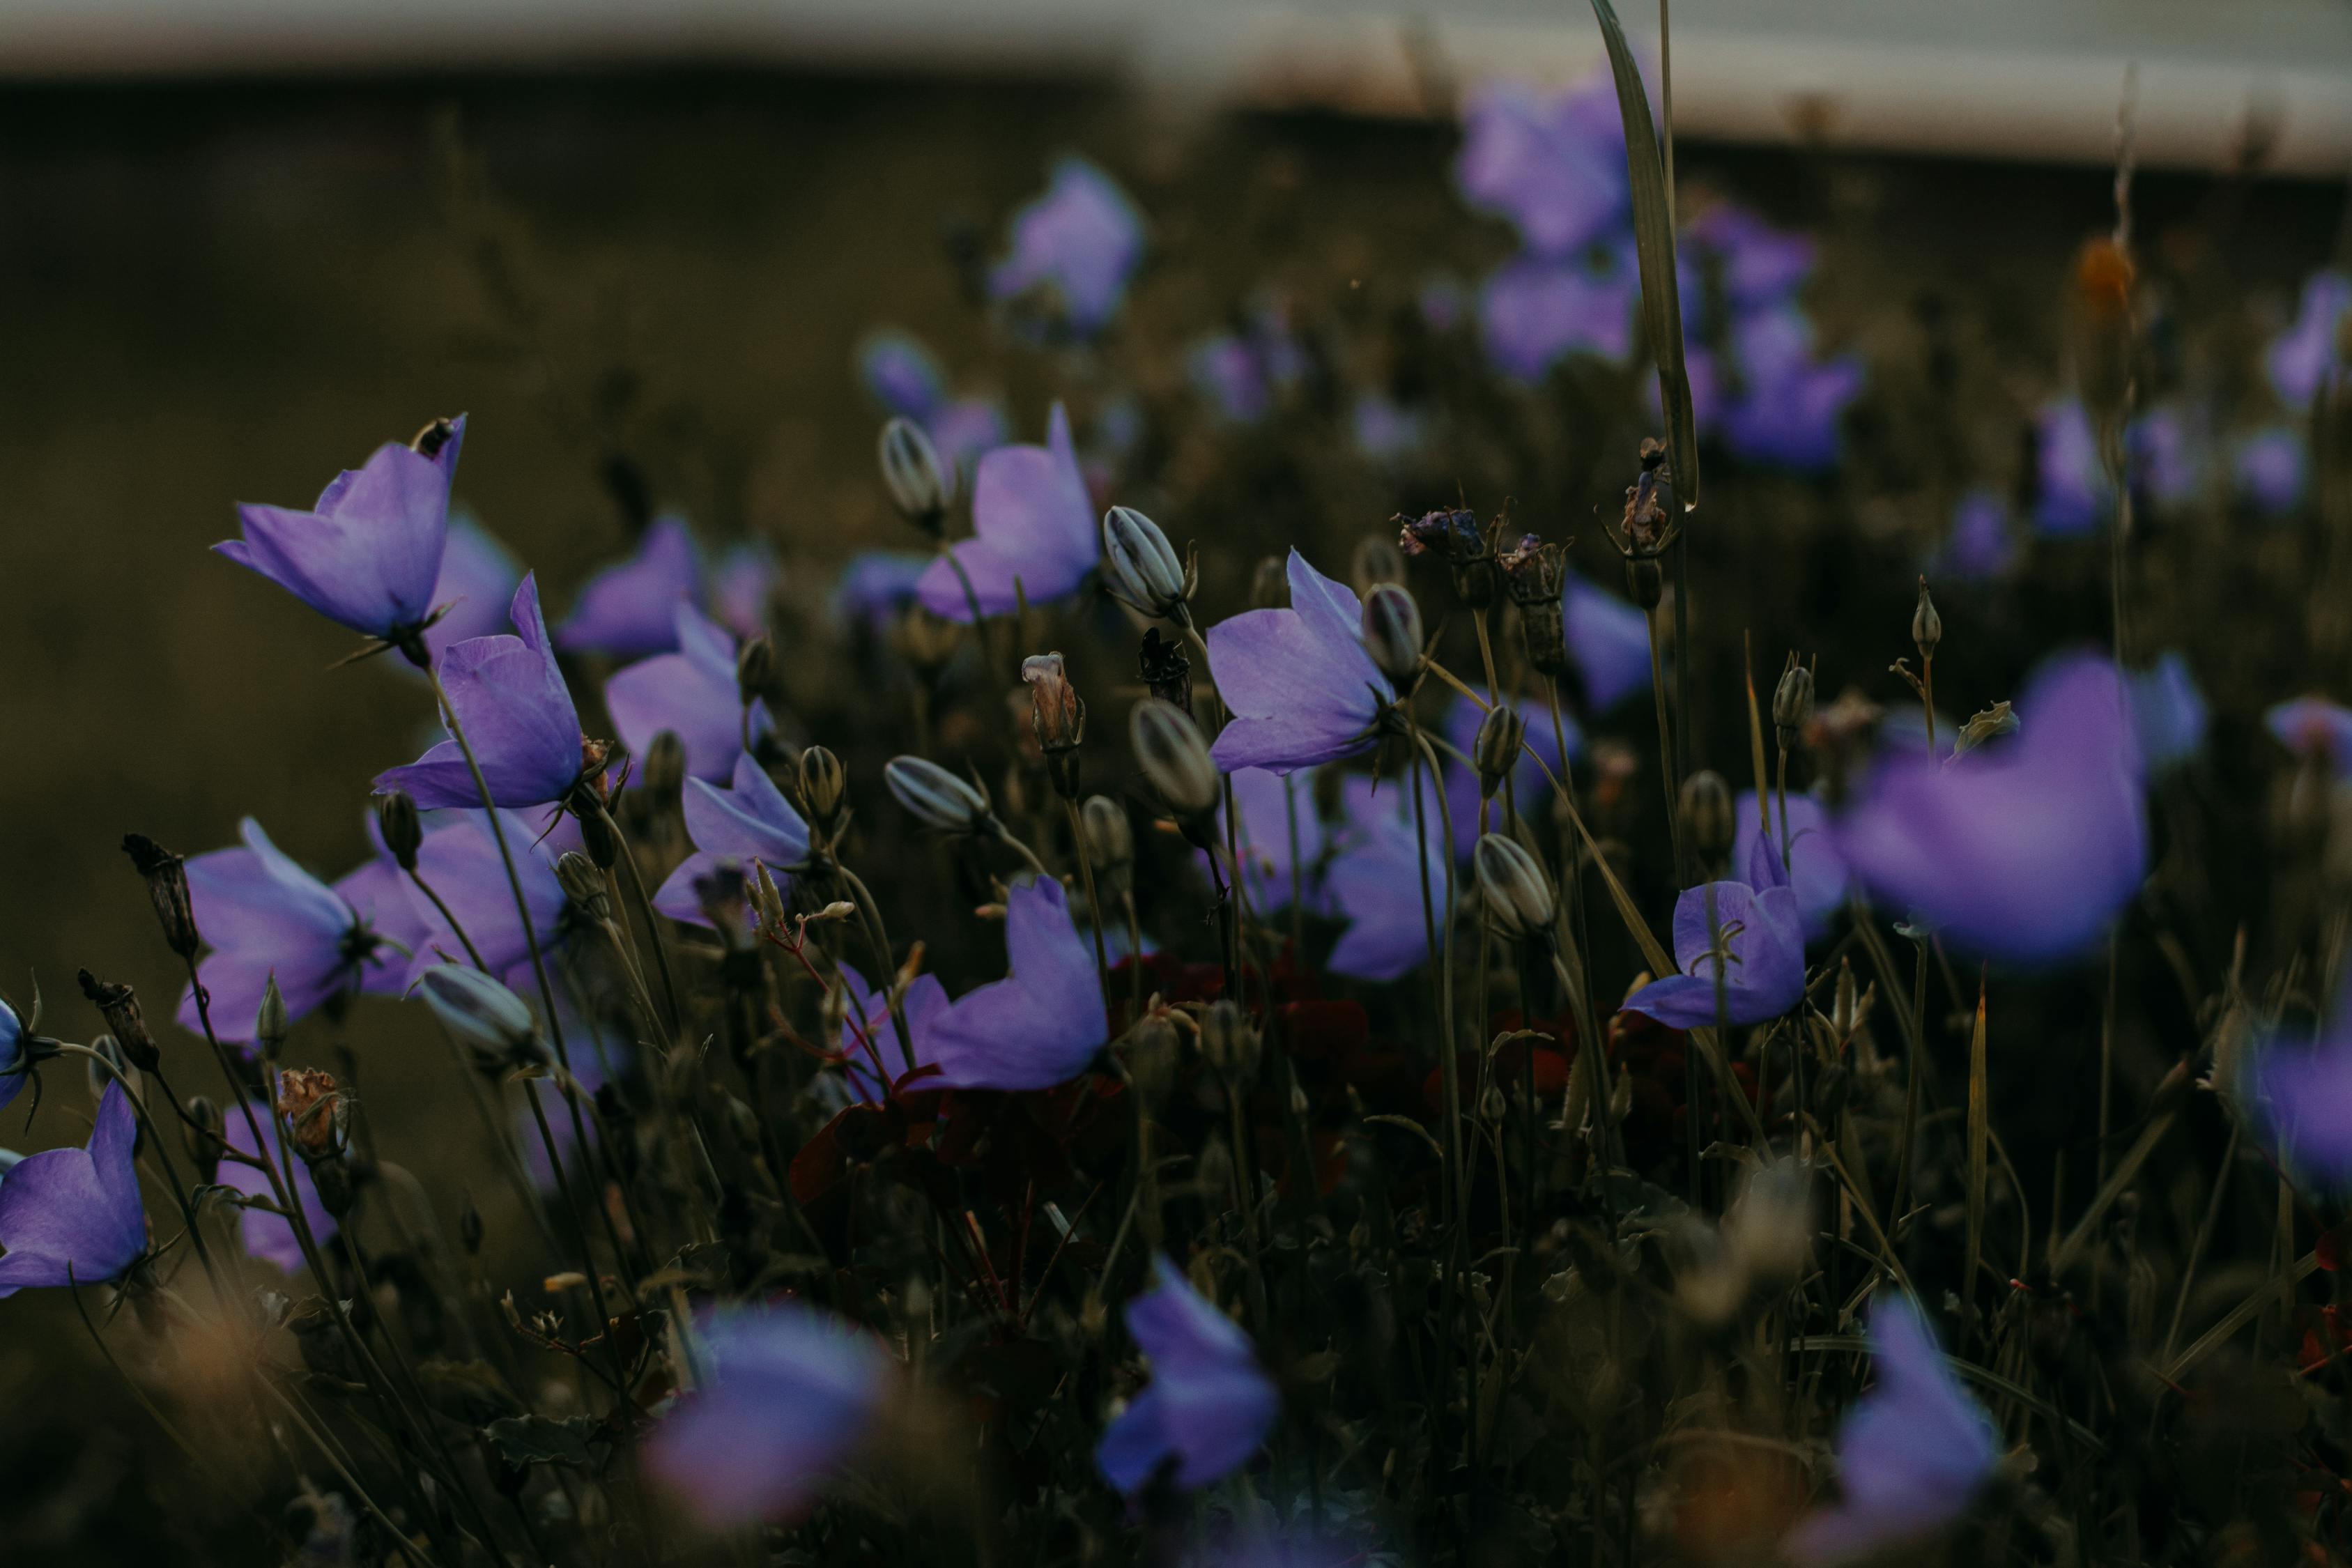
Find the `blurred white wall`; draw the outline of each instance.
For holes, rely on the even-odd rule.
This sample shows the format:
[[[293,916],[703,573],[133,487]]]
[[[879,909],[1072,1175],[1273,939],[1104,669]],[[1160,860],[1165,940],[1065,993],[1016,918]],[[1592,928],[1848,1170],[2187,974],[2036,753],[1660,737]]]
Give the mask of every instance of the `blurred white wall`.
[[[1585,0],[0,0],[0,78],[709,61],[987,71],[1115,71],[1171,91],[1276,104],[1318,103],[1391,114],[1430,112],[1451,81],[1498,73],[1565,80],[1594,67],[1598,37]],[[2142,161],[2158,166],[2214,166],[2233,159],[2252,127],[2268,140],[2266,167],[2321,176],[2352,172],[2352,0],[1673,0],[1677,125],[1694,132],[1761,142],[1811,136],[1854,146],[2093,162],[2110,160],[2126,68],[2136,65]],[[1629,0],[1627,30],[1655,46],[1655,0]]]

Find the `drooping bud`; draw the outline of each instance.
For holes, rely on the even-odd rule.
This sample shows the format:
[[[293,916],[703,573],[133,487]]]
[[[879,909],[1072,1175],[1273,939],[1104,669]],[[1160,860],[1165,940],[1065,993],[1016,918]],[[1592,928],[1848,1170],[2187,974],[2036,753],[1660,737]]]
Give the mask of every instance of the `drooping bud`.
[[[878,457],[884,482],[895,507],[907,521],[935,538],[940,534],[947,511],[953,505],[956,485],[955,469],[944,463],[930,437],[921,426],[904,417],[894,417],[884,426],[878,440]]]
[[[1184,566],[1158,524],[1133,508],[1116,505],[1106,513],[1101,525],[1105,584],[1113,596],[1141,614],[1164,618],[1181,626],[1189,622],[1189,581]]]
[[[687,754],[682,740],[674,730],[665,729],[656,732],[648,742],[642,763],[640,783],[646,793],[659,802],[666,804],[675,802],[681,794],[687,773]]]
[[[193,960],[201,942],[192,910],[184,859],[142,834],[126,834],[121,845],[146,885],[168,947],[184,962]]]
[[[1717,864],[1729,854],[1736,836],[1737,826],[1731,792],[1722,775],[1713,769],[1701,769],[1685,779],[1680,792],[1679,814],[1693,849],[1707,864]]]
[[[159,1050],[148,1029],[132,986],[98,981],[86,968],[77,972],[83,995],[97,1007],[115,1039],[123,1059],[142,1071],[153,1071],[160,1058]]]
[[[1351,560],[1350,581],[1360,599],[1380,584],[1402,582],[1406,574],[1405,562],[1393,533],[1376,533],[1366,537],[1358,546]]]
[[[568,850],[559,857],[555,868],[557,879],[570,902],[589,919],[602,923],[611,918],[610,892],[604,873],[583,853]]]
[[[1221,795],[1221,775],[1192,719],[1172,704],[1150,697],[1136,704],[1130,718],[1130,742],[1140,767],[1171,813],[1183,822],[1205,818],[1214,808]]]
[[[414,800],[405,791],[396,790],[376,797],[376,808],[378,826],[386,847],[404,872],[414,872],[423,836],[421,821]]]
[[[1262,1055],[1260,1037],[1245,1013],[1231,998],[1221,998],[1208,1006],[1200,1022],[1200,1043],[1203,1057],[1226,1082],[1234,1089],[1245,1088],[1255,1081]]]
[[[927,759],[903,754],[891,760],[885,767],[886,784],[898,803],[929,828],[945,833],[978,833],[986,830],[992,817],[988,797],[980,788]]]
[[[530,1010],[521,999],[498,980],[477,970],[452,963],[429,966],[414,986],[442,1026],[461,1042],[499,1060],[537,1058],[537,1029]]]
[[[1192,710],[1192,688],[1190,658],[1178,640],[1162,637],[1156,626],[1145,631],[1139,656],[1139,673],[1144,685],[1153,697],[1171,703],[1189,713]]]
[[[766,693],[773,679],[775,667],[773,644],[770,637],[761,635],[744,642],[738,650],[736,668],[739,700],[743,706],[750,707]]]
[[[1098,873],[1123,868],[1132,862],[1134,851],[1132,829],[1126,811],[1116,802],[1103,795],[1088,796],[1081,809],[1081,821],[1090,860]]]
[[[1032,704],[1032,728],[1056,792],[1066,801],[1075,801],[1079,795],[1079,748],[1083,740],[1086,711],[1083,701],[1066,676],[1062,654],[1055,652],[1025,658],[1021,674],[1029,689]]]
[[[258,1006],[254,1027],[256,1046],[265,1060],[275,1061],[281,1053],[290,1027],[288,1010],[273,970],[266,978],[265,988]]]
[[[1419,674],[1423,650],[1423,628],[1419,607],[1408,589],[1392,583],[1376,585],[1364,598],[1360,624],[1363,642],[1376,668],[1400,687],[1409,686]]]
[[[1516,768],[1521,756],[1526,729],[1525,720],[1507,704],[1497,703],[1483,716],[1474,744],[1473,757],[1480,777],[1481,799],[1491,799]]]
[[[1938,612],[1933,603],[1926,579],[1923,575],[1919,580],[1919,591],[1912,624],[1912,636],[1923,659],[1931,659],[1942,636],[1942,625]]]
[[[580,809],[572,814],[587,855],[598,867],[609,869],[617,862],[621,846],[614,826],[604,811],[597,809]],[[673,808],[676,804],[675,797],[668,803]]]
[[[1251,597],[1252,607],[1256,609],[1288,608],[1290,604],[1286,563],[1282,556],[1269,555],[1260,560],[1254,573]]]
[[[796,767],[798,802],[805,820],[826,839],[837,838],[848,817],[845,768],[836,754],[822,745],[811,745],[802,752]]]
[[[1502,834],[1484,834],[1474,849],[1474,871],[1490,923],[1501,934],[1515,941],[1541,936],[1551,930],[1556,906],[1550,881],[1530,853],[1518,841]]]
[[[1772,713],[1779,747],[1784,751],[1795,745],[1811,717],[1814,706],[1815,686],[1813,672],[1790,654],[1773,696]]]

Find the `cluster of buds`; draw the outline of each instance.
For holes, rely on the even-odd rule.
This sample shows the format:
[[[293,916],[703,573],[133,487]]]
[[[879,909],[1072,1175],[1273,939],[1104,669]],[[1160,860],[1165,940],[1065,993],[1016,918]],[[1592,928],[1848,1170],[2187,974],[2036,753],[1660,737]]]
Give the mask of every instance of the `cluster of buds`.
[[[1645,612],[1655,610],[1664,594],[1659,559],[1679,536],[1679,527],[1664,498],[1672,491],[1664,444],[1654,437],[1644,437],[1640,449],[1641,473],[1635,484],[1627,489],[1623,513],[1611,538],[1624,559],[1628,595]]]
[[[1066,802],[1074,803],[1080,797],[1080,752],[1087,713],[1084,702],[1066,676],[1064,657],[1057,651],[1024,658],[1021,673],[1030,693],[1032,731],[1056,793]]]
[[[1399,514],[1391,521],[1399,525],[1398,545],[1405,556],[1433,554],[1449,565],[1457,598],[1469,609],[1483,610],[1494,604],[1497,584],[1496,538],[1500,523],[1491,530],[1482,530],[1474,512],[1466,508],[1428,511],[1414,519]]]
[[[1130,741],[1139,764],[1189,842],[1204,850],[1214,842],[1213,817],[1222,792],[1221,775],[1198,729],[1189,715],[1170,702],[1148,697],[1137,704],[1130,715]]]
[[[1523,535],[1512,549],[1499,556],[1496,563],[1512,602],[1518,610],[1521,634],[1528,663],[1546,677],[1556,678],[1567,668],[1563,599],[1566,572],[1563,546],[1546,543],[1533,533]]]

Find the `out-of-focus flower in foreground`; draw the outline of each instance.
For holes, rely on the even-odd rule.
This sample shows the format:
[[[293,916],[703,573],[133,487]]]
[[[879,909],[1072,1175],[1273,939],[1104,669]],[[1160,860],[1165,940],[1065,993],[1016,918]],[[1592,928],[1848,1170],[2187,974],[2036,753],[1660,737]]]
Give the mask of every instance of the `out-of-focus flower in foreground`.
[[[1280,1411],[1279,1394],[1259,1364],[1247,1335],[1192,1287],[1165,1257],[1155,1258],[1155,1289],[1129,1301],[1124,1315],[1129,1332],[1152,1363],[1152,1381],[1106,1429],[1096,1458],[1111,1486],[1131,1498],[1161,1474],[1178,1489],[1192,1489],[1211,1484],[1248,1462],[1261,1447]]]
[[[2265,726],[2280,743],[2299,756],[2317,754],[2326,762],[2338,778],[2352,775],[2352,710],[2314,695],[2273,705],[2265,714]]]
[[[1611,235],[1624,225],[1631,212],[1631,194],[1622,121],[1612,85],[1598,79],[1550,97],[1520,84],[1496,81],[1475,89],[1464,107],[1464,139],[1454,169],[1457,184],[1469,205],[1511,221],[1530,254],[1556,258]]]
[[[6,1171],[0,1191],[0,1298],[26,1288],[98,1284],[122,1276],[147,1250],[147,1230],[135,1167],[136,1116],[123,1088],[117,1081],[107,1087],[87,1147],[53,1149],[27,1156]]]
[[[1045,293],[1061,327],[1078,336],[1093,336],[1115,316],[1144,249],[1143,220],[1129,198],[1106,173],[1083,158],[1067,155],[1055,166],[1047,190],[1013,216],[1010,252],[988,273],[989,295],[1002,302]]]
[[[2315,1035],[2301,1038],[2276,1031],[2246,1059],[2245,1083],[2257,1115],[2297,1172],[2333,1190],[2352,1189],[2352,986],[2341,987],[2322,1026]]]

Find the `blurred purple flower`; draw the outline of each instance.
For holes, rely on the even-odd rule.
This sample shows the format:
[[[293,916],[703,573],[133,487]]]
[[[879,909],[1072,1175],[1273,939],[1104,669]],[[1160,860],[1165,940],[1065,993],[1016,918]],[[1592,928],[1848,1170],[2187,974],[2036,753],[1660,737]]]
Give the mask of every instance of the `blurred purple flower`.
[[[222,1137],[232,1151],[249,1156],[264,1157],[278,1168],[281,1180],[290,1179],[294,1194],[315,1242],[321,1246],[338,1232],[338,1222],[323,1205],[307,1163],[293,1151],[290,1137],[281,1142],[271,1105],[263,1100],[250,1102],[254,1124],[235,1105],[226,1109]],[[253,1208],[245,1208],[240,1216],[240,1236],[247,1253],[292,1274],[302,1269],[306,1262],[295,1227],[286,1217]],[[247,1196],[276,1203],[275,1192],[267,1173],[254,1167],[226,1158],[218,1164],[217,1183]],[[255,1146],[254,1129],[257,1123],[267,1146],[266,1152]]]
[[[2336,778],[2352,777],[2352,710],[2317,697],[2305,697],[2273,705],[2265,714],[2265,725],[2283,746],[2300,756],[2316,752],[2329,762]]]
[[[2308,1035],[2276,1030],[2265,1037],[2243,1067],[2245,1096],[2269,1136],[2284,1149],[2292,1170],[2336,1192],[2352,1188],[2352,986],[2341,986],[2320,1029]]]
[[[1350,434],[1355,449],[1360,457],[1376,465],[1393,464],[1422,447],[1427,440],[1427,423],[1423,415],[1402,405],[1382,393],[1367,389],[1357,395],[1350,411]]]
[[[1772,464],[1800,472],[1819,472],[1833,467],[1840,457],[1842,413],[1861,390],[1864,374],[1859,359],[1849,355],[1818,363],[1812,358],[1811,326],[1800,310],[1791,305],[1747,312],[1735,322],[1731,336],[1742,374],[1738,395],[1723,398],[1716,417],[1725,447],[1746,461]]]
[[[768,633],[769,607],[782,573],[773,547],[761,538],[736,544],[722,555],[712,573],[709,598],[712,616],[741,638],[750,639]]]
[[[1360,752],[1372,743],[1375,721],[1394,695],[1394,686],[1374,666],[1361,641],[1361,607],[1350,589],[1318,573],[1294,547],[1287,559],[1290,607],[1248,611],[1210,627],[1205,638],[1213,679],[1233,718],[1212,745],[1212,756],[1226,773],[1252,766],[1283,773]]]
[[[520,809],[562,800],[580,781],[586,768],[576,709],[550,646],[533,575],[526,574],[513,598],[509,613],[518,635],[475,637],[450,647],[439,669],[445,692],[474,748],[494,803],[501,808]],[[405,789],[421,809],[478,808],[484,804],[462,752],[455,739],[432,746],[418,762],[381,773],[373,786],[379,794]]]
[[[1551,96],[1521,84],[1496,81],[1474,89],[1465,102],[1463,140],[1454,174],[1465,199],[1472,207],[1503,217],[1516,226],[1528,253],[1556,258],[1616,232],[1630,220],[1631,198],[1622,121],[1612,84],[1604,78]]]
[[[2115,666],[2095,656],[2077,654],[2047,664],[2017,701],[2018,733],[1943,763],[1916,751],[1882,749],[1855,801],[1833,826],[1835,844],[1874,896],[1941,931],[1955,945],[1995,960],[2032,963],[2070,959],[2095,942],[2136,894],[2147,870],[2148,837],[2137,746]]]
[[[1563,624],[1568,654],[1584,698],[1584,712],[1598,716],[1629,697],[1647,690],[1653,678],[1647,618],[1640,609],[1570,571],[1566,574],[1563,593]]]
[[[856,347],[856,363],[860,380],[868,395],[883,411],[926,426],[947,400],[947,381],[940,363],[926,345],[909,332],[896,329],[881,329],[869,332]]]
[[[1742,864],[1747,881],[1717,881],[1683,890],[1675,906],[1673,934],[1676,959],[1684,973],[1659,978],[1627,998],[1622,1008],[1679,1029],[1756,1023],[1790,1012],[1804,993],[1804,923],[1776,845],[1750,833]]]
[[[2326,376],[2344,364],[2343,319],[2352,309],[2352,277],[2339,271],[2320,270],[2305,280],[2294,321],[2269,344],[2264,363],[2272,385],[2283,404],[2293,413],[2306,409]]]
[[[1462,325],[1468,316],[1470,302],[1459,279],[1449,274],[1437,273],[1424,279],[1416,294],[1416,303],[1423,324],[1433,333],[1446,334]]]
[[[838,964],[848,1005],[838,1047],[850,1086],[861,1100],[877,1103],[908,1071],[885,994],[872,990],[860,973],[845,962]],[[938,1059],[933,1036],[936,1026],[951,1005],[942,984],[929,973],[916,976],[908,988],[901,1006],[917,1069],[929,1066]],[[887,1079],[877,1078],[874,1066],[877,1056]],[[928,1075],[914,1085],[919,1089],[930,1084]]]
[[[992,399],[967,396],[948,402],[925,426],[941,455],[967,482],[975,472],[978,462],[987,453],[1009,443],[1012,437],[1003,408]]]
[[[1706,209],[1684,226],[1682,249],[1717,272],[1725,299],[1738,311],[1782,302],[1802,286],[1817,261],[1818,247],[1811,237],[1775,227],[1750,209],[1725,201]],[[1693,288],[1686,298],[1703,298],[1704,288]]]
[[[1438,800],[1417,768],[1407,781],[1391,781],[1382,792],[1369,776],[1350,775],[1342,780],[1342,826],[1332,833],[1338,849],[1325,873],[1326,911],[1348,921],[1327,963],[1331,973],[1381,983],[1398,979],[1427,962],[1431,952],[1421,894],[1425,866],[1432,906],[1442,912],[1446,901],[1445,836]],[[1426,849],[1411,815],[1416,794],[1424,815]]]
[[[2038,532],[2052,538],[2079,538],[2095,531],[2108,513],[2112,496],[2089,416],[2079,399],[2064,398],[2044,404],[2035,416],[2035,480],[2032,519]]]
[[[1517,707],[1526,726],[1525,739],[1542,760],[1521,752],[1505,789],[1497,791],[1490,812],[1496,832],[1504,820],[1505,792],[1512,794],[1520,816],[1541,820],[1549,815],[1553,796],[1544,769],[1559,777],[1561,759],[1547,704],[1528,700]],[[1480,835],[1481,781],[1474,769],[1448,760],[1445,771],[1447,799],[1453,820],[1454,847],[1457,858],[1469,857]],[[1486,710],[1465,696],[1457,696],[1446,714],[1443,728],[1446,740],[1463,754],[1475,757],[1475,742]],[[1562,711],[1561,728],[1571,759],[1581,754],[1583,737],[1574,721]]]
[[[916,595],[918,584],[936,557],[910,552],[866,551],[850,558],[836,584],[831,600],[832,613],[845,624],[862,624],[877,633],[883,632]]]
[[[2192,498],[2201,479],[2201,437],[2189,414],[2179,404],[2166,403],[2151,408],[2130,424],[2126,434],[2126,455],[2134,494],[2158,508],[2174,507]]]
[[[1121,1493],[1133,1498],[1162,1473],[1173,1486],[1189,1491],[1210,1485],[1247,1463],[1261,1447],[1281,1412],[1280,1394],[1260,1365],[1248,1335],[1196,1290],[1163,1255],[1154,1258],[1155,1289],[1129,1301],[1124,1314],[1129,1331],[1151,1363],[1152,1380],[1108,1426],[1097,1449],[1097,1461],[1107,1480]]]
[[[1980,486],[1965,492],[1956,503],[1947,538],[1929,563],[1931,576],[1965,583],[1983,583],[2000,577],[2013,565],[2020,552],[2008,505],[1995,489]]]
[[[747,871],[754,860],[765,866],[781,889],[788,883],[791,871],[807,858],[809,844],[807,825],[757,760],[739,750],[732,762],[731,788],[723,791],[699,776],[688,779],[680,800],[688,835],[697,848],[665,880],[653,900],[656,910],[684,922],[709,927],[694,883],[723,866]]]
[[[530,985],[530,946],[487,813],[478,810],[458,814],[447,826],[425,835],[418,852],[417,874],[449,910],[446,918],[421,889],[409,889],[414,914],[424,928],[404,979],[408,985],[435,963],[467,961],[467,948],[448,921],[451,917],[471,940],[488,971],[511,985]],[[553,870],[554,860],[567,845],[557,835],[536,835],[520,816],[501,810],[500,821],[531,918],[531,933],[543,952],[559,939],[569,902]]]
[[[521,574],[521,565],[510,552],[462,509],[450,517],[431,604],[441,616],[425,634],[424,641],[436,666],[448,647],[471,637],[497,632],[505,623],[505,611]]]
[[[100,1106],[87,1148],[58,1148],[25,1157],[7,1171],[0,1187],[0,1299],[22,1289],[95,1284],[121,1277],[146,1252],[148,1238],[134,1160],[138,1129],[134,1111],[120,1082],[110,1082]]]
[[[2308,480],[2308,462],[2302,433],[2285,426],[2274,426],[2249,434],[2235,444],[2232,454],[2233,479],[2237,495],[2258,513],[2273,519],[2292,512],[2305,498]]]
[[[290,1021],[363,994],[398,995],[407,961],[383,944],[381,935],[346,896],[345,884],[354,882],[373,898],[378,890],[367,866],[331,889],[278,850],[254,818],[239,823],[245,847],[200,854],[185,862],[191,905],[200,934],[212,950],[200,963],[197,978],[208,993],[213,1031],[225,1042],[250,1043],[266,985],[274,973]],[[177,1019],[193,1033],[202,1029],[193,985],[184,991]]]
[[[695,604],[701,596],[704,568],[699,546],[682,519],[664,515],[648,526],[634,555],[594,574],[581,588],[572,611],[557,629],[554,646],[569,653],[598,653],[623,659],[667,651],[677,647],[675,607],[682,601]]]
[[[1851,891],[1852,873],[1838,851],[1822,803],[1811,794],[1790,794],[1786,800],[1789,882],[1807,942],[1824,936]],[[1737,825],[1732,863],[1742,868],[1753,865],[1763,832],[1755,791],[1741,791],[1734,803]],[[1773,810],[1772,844],[1777,847],[1783,835],[1778,795],[1771,797]]]
[[[1598,270],[1582,261],[1558,262],[1523,257],[1505,264],[1481,285],[1477,302],[1481,340],[1489,361],[1505,374],[1524,383],[1538,383],[1565,355],[1581,352],[1612,362],[1622,361],[1632,350],[1633,317],[1639,296],[1637,278],[1626,265]]]
[[[1144,249],[1143,219],[1127,195],[1105,173],[1083,158],[1066,155],[1055,166],[1047,191],[1014,215],[1010,253],[989,272],[988,291],[1000,302],[1049,289],[1058,308],[1061,323],[1077,335],[1091,336],[1114,316]]]
[[[1250,425],[1264,419],[1272,408],[1272,390],[1263,371],[1255,347],[1237,333],[1223,332],[1197,341],[1185,353],[1187,378],[1218,419],[1229,424]]]
[[[975,598],[982,616],[1012,614],[1024,595],[1032,605],[1059,599],[1076,591],[1099,561],[1101,547],[1091,494],[1077,462],[1066,411],[1057,401],[1050,411],[1047,445],[1003,447],[980,458],[973,488],[973,537],[950,546],[963,575],[945,558],[932,561],[917,582],[917,597],[926,609],[946,619],[970,624]]]
[[[1005,931],[1009,973],[1005,979],[978,987],[953,1002],[931,1025],[930,1042],[941,1071],[935,1082],[943,1087],[1014,1090],[1048,1089],[1069,1081],[1087,1070],[1108,1037],[1106,1005],[1090,942],[1076,930],[1062,886],[1048,877],[1012,888],[1006,901]]]
[[[1246,896],[1252,913],[1262,916],[1285,910],[1303,897],[1307,912],[1328,912],[1316,871],[1325,849],[1325,830],[1317,810],[1311,772],[1302,770],[1287,777],[1256,767],[1234,771],[1230,780],[1238,817],[1236,834]],[[1294,809],[1297,848],[1296,868],[1291,852]],[[1197,862],[1206,868],[1209,857],[1196,854]],[[1223,807],[1218,814],[1222,841]]]
[[[694,1339],[702,1377],[648,1433],[642,1450],[649,1472],[682,1499],[703,1524],[715,1530],[786,1518],[799,1510],[871,1434],[892,1383],[893,1361],[877,1339],[849,1321],[791,1300],[715,1310],[698,1318]]]
[[[278,584],[314,610],[353,630],[390,641],[416,632],[430,615],[444,553],[451,482],[462,446],[465,417],[459,415],[436,455],[428,458],[398,442],[383,445],[359,470],[345,470],[329,484],[308,512],[258,503],[238,506],[242,538],[215,544],[215,552]]]
[[[2202,748],[2209,722],[2208,708],[2183,656],[2175,649],[2160,654],[2150,668],[2127,673],[2126,692],[2134,735],[2144,769],[2151,775],[2185,762]]]
[[[1992,1470],[1996,1454],[1992,1425],[1954,1378],[1919,1310],[1907,1298],[1883,1291],[1871,1310],[1869,1331],[1878,1373],[1875,1384],[1847,1414],[1836,1440],[1843,1499],[1836,1508],[1814,1511],[1800,1522],[1782,1544],[1792,1562],[1813,1568],[1873,1557],[1888,1547],[1923,1538],[1958,1518]]]
[[[656,734],[665,730],[676,732],[684,745],[688,773],[698,779],[727,778],[742,754],[746,728],[754,741],[773,728],[765,703],[753,702],[747,725],[738,686],[736,638],[683,600],[675,606],[677,651],[657,655],[624,668],[606,681],[604,700],[619,739],[635,756],[643,757]]]

